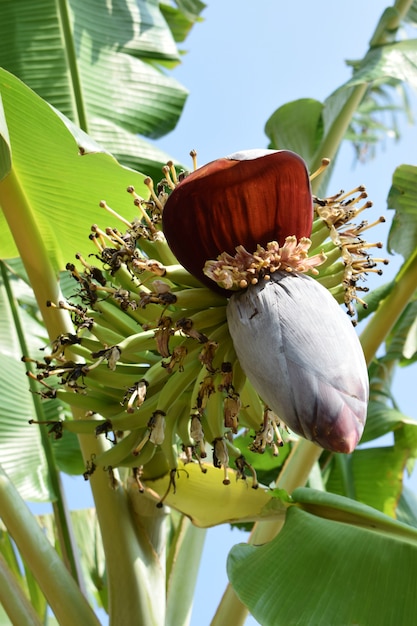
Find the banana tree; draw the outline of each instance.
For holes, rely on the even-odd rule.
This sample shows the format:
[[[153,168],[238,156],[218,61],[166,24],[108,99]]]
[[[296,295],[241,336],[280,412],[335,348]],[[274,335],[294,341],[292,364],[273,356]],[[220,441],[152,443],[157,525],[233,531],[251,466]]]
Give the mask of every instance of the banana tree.
[[[405,69],[417,54],[415,41],[395,41],[402,19],[413,19],[413,3],[398,2],[381,19],[366,57],[354,67],[353,78],[322,103],[306,99],[283,106],[267,122],[272,152],[239,153],[189,174],[169,159],[158,180],[125,167],[10,73],[1,69],[0,176],[2,283],[3,287],[1,513],[6,529],[2,535],[2,602],[13,623],[42,623],[48,604],[61,624],[98,623],[85,594],[109,612],[111,623],[187,624],[205,528],[226,522],[251,526],[250,544],[235,546],[227,564],[230,582],[212,623],[244,623],[248,608],[261,624],[316,623],[384,623],[391,614],[406,624],[416,609],[411,585],[416,573],[416,504],[402,485],[403,468],[412,466],[416,453],[416,422],[400,413],[389,392],[394,367],[415,360],[416,218],[414,166],[402,166],[395,172],[388,205],[396,211],[389,244],[407,259],[395,280],[364,297],[360,277],[380,267],[363,235],[369,226],[361,218],[368,205],[363,189],[327,197],[323,157],[335,160],[340,142],[348,135],[361,144],[354,122],[365,123],[369,104],[381,91],[415,78]],[[95,514],[67,515],[58,470],[83,473],[94,493]],[[354,409],[360,425],[351,438],[352,420],[332,418],[322,434],[325,412],[343,395],[364,401],[368,393],[362,369],[365,359],[369,367],[370,396],[362,441],[370,446],[353,450],[364,425],[362,409]],[[296,367],[277,395],[268,374],[279,365],[264,329],[275,323]],[[54,500],[54,522],[42,520],[57,546],[56,551],[25,507],[22,498]],[[256,337],[253,324],[261,309],[260,290],[265,294],[265,310],[277,309]],[[335,303],[346,305],[351,317],[365,318],[360,350],[350,320]],[[83,61],[103,52],[91,44],[73,57]],[[302,394],[320,380],[312,412]],[[375,439],[393,432],[394,446],[381,449]],[[348,343],[355,356],[351,369],[343,370]],[[341,367],[348,389],[340,389],[333,375]],[[67,108],[63,112],[91,132],[101,124],[87,126]],[[73,42],[96,41],[87,27]],[[254,371],[250,353],[259,347],[260,370]],[[91,96],[91,74],[84,70],[86,99]],[[252,311],[242,334],[242,311]],[[252,212],[261,192],[263,211]],[[99,100],[86,109],[103,113]],[[333,391],[324,403],[324,382]],[[351,389],[351,380],[362,382],[360,391]],[[346,580],[353,590],[346,604]],[[314,349],[321,360],[314,369]],[[110,105],[104,119],[118,109]],[[19,254],[22,263],[7,260]],[[279,418],[293,430],[280,427]]]

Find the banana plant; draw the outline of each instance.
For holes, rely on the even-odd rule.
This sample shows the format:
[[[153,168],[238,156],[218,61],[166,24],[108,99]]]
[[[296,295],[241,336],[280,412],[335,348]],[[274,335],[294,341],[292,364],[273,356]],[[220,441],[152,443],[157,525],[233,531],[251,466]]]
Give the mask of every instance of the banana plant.
[[[59,112],[7,70],[0,70],[0,177],[2,284],[2,436],[0,508],[3,524],[1,548],[2,602],[12,623],[43,623],[49,604],[59,624],[99,623],[91,607],[98,603],[108,611],[111,623],[188,624],[204,529],[223,522],[251,526],[250,545],[236,545],[228,558],[230,584],[212,622],[242,624],[249,610],[261,624],[316,623],[384,623],[391,614],[406,624],[416,609],[411,584],[417,571],[417,504],[401,483],[405,466],[411,468],[417,451],[416,422],[402,414],[389,392],[394,367],[415,361],[416,219],[415,188],[416,167],[402,165],[394,174],[388,206],[396,211],[388,245],[404,254],[405,263],[394,280],[365,296],[361,292],[360,276],[380,268],[363,236],[369,225],[361,220],[368,203],[363,189],[326,197],[325,156],[334,159],[345,136],[364,141],[355,131],[355,119],[365,114],[378,89],[415,80],[404,68],[416,53],[416,42],[395,40],[402,21],[413,17],[412,2],[398,2],[382,16],[365,59],[354,65],[353,78],[322,103],[305,99],[283,106],[267,122],[271,150],[231,155],[199,169],[192,153],[191,175],[169,158],[158,179],[118,164],[94,124],[95,115],[112,116],[116,108],[94,100],[87,60],[113,55],[111,45],[95,47],[94,27],[62,29],[76,34],[73,60],[79,57],[92,124],[86,125],[69,109]],[[95,514],[68,515],[60,483],[59,470],[85,474],[94,494]],[[335,431],[314,422],[342,395],[359,401],[352,414],[357,423],[344,417]],[[50,541],[26,508],[23,498],[54,501],[54,521],[43,519]],[[343,369],[348,344],[356,359],[342,377],[346,390],[331,382],[333,370]],[[275,394],[273,371],[285,379],[285,368],[275,355],[280,349],[295,366]],[[369,398],[363,363],[367,362],[370,382],[369,401],[362,441],[372,444],[354,450],[364,425],[363,403]],[[348,316],[336,304],[364,320],[360,346]],[[320,380],[313,413],[302,396]],[[283,342],[268,341],[264,329],[273,323]],[[394,446],[381,449],[375,439],[393,432]],[[164,56],[154,44],[151,66]],[[315,354],[323,361],[324,373],[313,367]],[[190,20],[190,3],[177,3]],[[58,3],[62,23],[68,4]],[[324,383],[333,388],[326,405]],[[262,318],[259,336],[254,329],[256,318]],[[345,601],[347,580],[351,588],[349,604]],[[261,197],[262,212],[251,209]],[[82,8],[71,2],[74,17]],[[324,358],[334,349],[336,360]],[[312,341],[317,329],[322,340]]]

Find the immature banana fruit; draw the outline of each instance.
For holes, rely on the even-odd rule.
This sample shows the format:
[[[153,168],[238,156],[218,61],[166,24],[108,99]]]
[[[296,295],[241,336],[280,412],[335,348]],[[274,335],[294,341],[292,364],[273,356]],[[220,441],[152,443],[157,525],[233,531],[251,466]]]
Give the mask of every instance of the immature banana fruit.
[[[67,265],[77,285],[77,295],[50,306],[69,309],[76,332],[56,338],[44,362],[36,364],[41,396],[55,397],[85,410],[85,419],[62,424],[62,429],[110,438],[114,445],[91,463],[91,467],[111,468],[122,466],[139,469],[148,481],[171,471],[170,485],[174,483],[178,460],[203,464],[209,460],[223,472],[223,483],[228,484],[228,464],[235,465],[238,476],[253,475],[253,487],[257,486],[256,475],[232,440],[245,428],[254,436],[251,450],[263,453],[270,447],[275,455],[282,444],[279,427],[282,420],[294,431],[332,450],[348,452],[356,446],[365,422],[367,394],[366,368],[351,324],[335,302],[345,303],[351,316],[355,313],[351,302],[360,302],[358,281],[363,273],[374,271],[377,260],[372,260],[362,234],[368,227],[365,221],[356,226],[350,221],[369,204],[357,206],[365,195],[363,188],[322,200],[312,196],[306,166],[299,156],[285,151],[246,151],[215,162],[179,178],[172,165],[164,169],[165,177],[155,190],[149,181],[150,199],[141,198],[129,187],[139,216],[130,224],[120,217],[121,232],[116,224],[103,230],[94,224],[90,238],[95,253]],[[317,276],[317,281],[302,274],[308,271]],[[52,424],[55,433],[61,428]]]

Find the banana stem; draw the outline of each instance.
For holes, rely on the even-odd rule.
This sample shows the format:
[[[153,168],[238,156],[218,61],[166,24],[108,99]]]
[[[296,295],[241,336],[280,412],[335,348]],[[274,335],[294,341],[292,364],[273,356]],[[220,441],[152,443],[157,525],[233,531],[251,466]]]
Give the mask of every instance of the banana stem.
[[[0,552],[0,600],[3,607],[12,624],[29,624],[32,626],[42,626],[39,618],[15,576],[8,566],[6,561]]]
[[[99,622],[87,601],[80,591],[76,583],[29,510],[5,472],[0,466],[0,513],[4,523],[38,582],[59,623],[63,626],[73,626],[73,624],[83,624],[83,626],[99,626]]]

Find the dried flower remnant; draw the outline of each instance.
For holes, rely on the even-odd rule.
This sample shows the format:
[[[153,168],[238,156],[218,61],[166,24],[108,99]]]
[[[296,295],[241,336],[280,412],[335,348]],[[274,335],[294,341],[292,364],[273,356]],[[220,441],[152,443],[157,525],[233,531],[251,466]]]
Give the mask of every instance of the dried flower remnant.
[[[141,407],[145,400],[148,386],[147,380],[141,380],[128,388],[121,402],[122,406],[126,404],[126,410],[128,413],[132,413]]]
[[[267,406],[264,412],[263,421],[259,430],[255,434],[253,442],[250,447],[251,451],[263,454],[267,447],[271,447],[274,456],[278,456],[279,452],[278,448],[284,445],[279,429],[279,420],[275,414]]]
[[[239,394],[235,393],[231,393],[225,397],[224,402],[224,425],[226,429],[230,429],[233,434],[237,434],[238,430],[239,420],[239,414],[241,407],[241,402]]]
[[[200,414],[198,412],[191,415],[190,435],[200,450],[200,458],[206,458],[207,454],[205,450],[205,441],[204,432],[202,427]]]
[[[224,472],[223,484],[227,485],[230,484],[229,471],[229,456],[226,442],[224,438],[216,438],[213,442],[213,465],[217,468],[222,468]]]

